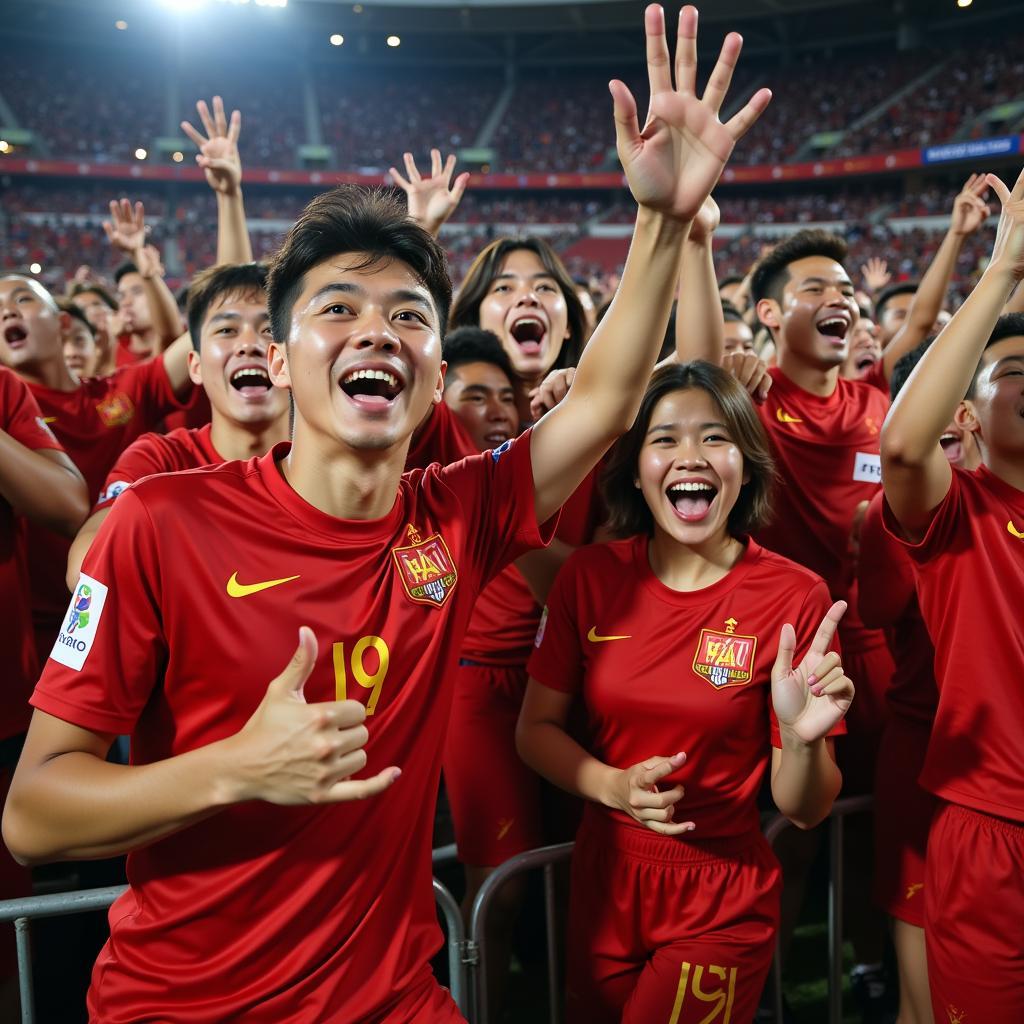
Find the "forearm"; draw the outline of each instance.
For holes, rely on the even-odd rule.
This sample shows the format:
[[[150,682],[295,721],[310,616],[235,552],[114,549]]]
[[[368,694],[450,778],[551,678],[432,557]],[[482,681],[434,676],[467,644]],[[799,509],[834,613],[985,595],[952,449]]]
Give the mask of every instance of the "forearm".
[[[711,240],[696,242],[688,239],[684,244],[679,283],[679,290],[675,324],[676,356],[681,363],[700,359],[720,365],[724,352],[724,321],[713,261]]]
[[[242,193],[240,189],[234,194],[217,193],[218,222],[217,249],[217,264],[235,264],[253,262],[253,254],[249,232],[247,226]]]
[[[159,338],[161,351],[169,346],[181,333],[181,320],[175,299],[162,277],[158,274],[143,277],[144,285],[151,313],[153,329]]]
[[[840,771],[830,754],[827,739],[821,739],[812,744],[806,744],[783,733],[783,744],[778,770],[772,775],[772,796],[780,812],[801,828],[812,828],[827,816],[841,788],[842,780]]]
[[[917,347],[928,335],[942,307],[966,237],[950,230],[946,235],[921,281],[908,312],[906,321],[886,348],[882,358],[886,377],[890,377],[897,361],[904,355]]]
[[[1002,315],[1024,312],[1024,284],[1018,284],[1003,308]]]
[[[220,744],[213,744],[154,764],[135,766],[114,765],[89,752],[77,751],[61,754],[35,766],[20,765],[4,813],[3,836],[15,858],[28,865],[58,860],[98,859],[124,854],[212,815],[231,802],[222,781],[224,765]]]
[[[111,506],[96,512],[86,520],[75,537],[69,550],[66,573],[66,582],[69,590],[74,590],[80,574],[83,561],[104,520],[110,511]]]
[[[548,547],[531,551],[516,560],[515,566],[525,580],[535,600],[542,606],[546,601],[548,593],[561,567],[576,548],[555,538]]]
[[[618,770],[598,760],[568,735],[562,727],[552,722],[525,722],[521,719],[516,730],[516,745],[519,755],[526,764],[556,786],[574,795],[607,806],[611,806],[609,795],[613,779],[619,774]]]
[[[895,401],[882,430],[882,461],[904,466],[923,465],[933,454],[957,407],[966,394],[990,333],[1013,287],[1013,279],[1006,270],[991,265],[968,298],[926,353]]]
[[[66,466],[26,447],[5,431],[0,430],[0,496],[7,501],[16,512],[68,536],[74,536],[88,513],[88,496],[85,483],[79,472],[69,462]]]

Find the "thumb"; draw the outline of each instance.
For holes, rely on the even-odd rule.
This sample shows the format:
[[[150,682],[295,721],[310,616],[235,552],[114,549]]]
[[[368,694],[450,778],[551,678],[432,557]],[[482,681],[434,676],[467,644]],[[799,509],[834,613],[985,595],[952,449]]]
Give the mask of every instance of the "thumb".
[[[609,84],[609,90],[612,96],[616,137],[620,152],[624,151],[628,152],[634,150],[639,143],[640,129],[637,118],[637,108],[635,99],[627,86],[619,80],[612,80]]]
[[[796,640],[794,627],[787,622],[782,628],[779,641],[777,657],[774,664],[772,674],[773,679],[783,678],[791,673],[792,669]]]
[[[993,190],[1000,200],[1001,205],[1006,206],[1011,200],[1011,195],[1010,191],[1003,181],[996,175],[990,173],[986,175],[986,182]]]
[[[299,628],[299,643],[291,660],[282,672],[273,680],[268,688],[268,692],[272,692],[279,696],[297,696],[302,700],[304,686],[312,672],[318,652],[318,645],[313,631],[306,625]]]

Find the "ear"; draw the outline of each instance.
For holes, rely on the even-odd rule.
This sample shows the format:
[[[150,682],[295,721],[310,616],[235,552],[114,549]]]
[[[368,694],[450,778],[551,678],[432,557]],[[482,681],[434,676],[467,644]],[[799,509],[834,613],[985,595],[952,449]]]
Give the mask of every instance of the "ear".
[[[772,330],[778,330],[781,326],[782,316],[780,304],[774,299],[767,298],[760,299],[756,306],[756,312],[760,323]]]
[[[287,353],[287,347],[273,340],[268,347],[268,371],[272,382],[275,386],[290,389],[291,385]]]
[[[958,428],[968,433],[980,434],[980,424],[977,413],[972,401],[968,399],[965,399],[960,402],[955,411],[954,416],[954,422]]]
[[[442,359],[439,370],[437,383],[432,398],[432,405],[439,405],[443,399],[443,394],[445,382],[445,375],[447,368],[447,363]]]
[[[194,384],[201,387],[203,383],[201,371],[201,362],[199,353],[192,349],[188,354],[188,363],[187,368],[189,377]]]

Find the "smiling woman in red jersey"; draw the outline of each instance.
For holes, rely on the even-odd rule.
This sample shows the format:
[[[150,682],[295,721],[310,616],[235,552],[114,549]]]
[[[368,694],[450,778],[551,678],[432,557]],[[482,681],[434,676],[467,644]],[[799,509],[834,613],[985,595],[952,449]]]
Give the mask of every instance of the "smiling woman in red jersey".
[[[842,782],[830,745],[854,696],[832,643],[845,604],[832,604],[821,578],[760,546],[747,535],[767,516],[773,468],[764,431],[742,386],[722,369],[700,362],[663,368],[653,376],[635,424],[612,452],[606,475],[606,496],[618,541],[584,548],[570,557],[553,587],[529,665],[530,681],[516,736],[522,757],[542,774],[588,802],[574,853],[569,925],[568,984],[569,1020],[589,1024],[667,1020],[690,1024],[706,1019],[710,1002],[727,1008],[725,1020],[751,1020],[772,958],[778,919],[779,866],[759,830],[756,795],[770,755],[772,793],[779,808],[801,827],[811,827],[827,814]],[[591,739],[586,751],[564,728],[575,698],[585,706]]]

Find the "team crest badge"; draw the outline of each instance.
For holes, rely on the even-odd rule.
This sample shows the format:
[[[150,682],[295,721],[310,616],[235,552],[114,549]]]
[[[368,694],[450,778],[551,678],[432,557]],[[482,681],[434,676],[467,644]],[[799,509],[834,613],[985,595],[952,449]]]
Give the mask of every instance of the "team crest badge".
[[[726,623],[725,632],[702,628],[692,667],[696,674],[706,679],[717,689],[746,684],[752,679],[757,637],[734,634],[735,620],[729,619]]]
[[[135,405],[127,394],[120,392],[116,392],[101,402],[97,404],[96,409],[104,425],[109,428],[120,426],[130,422],[135,412]]]
[[[457,584],[458,576],[457,569],[444,540],[438,533],[422,540],[414,528],[410,527],[407,532],[411,543],[405,546],[393,548],[392,552],[399,575],[408,597],[414,602],[436,607],[442,607]]]

